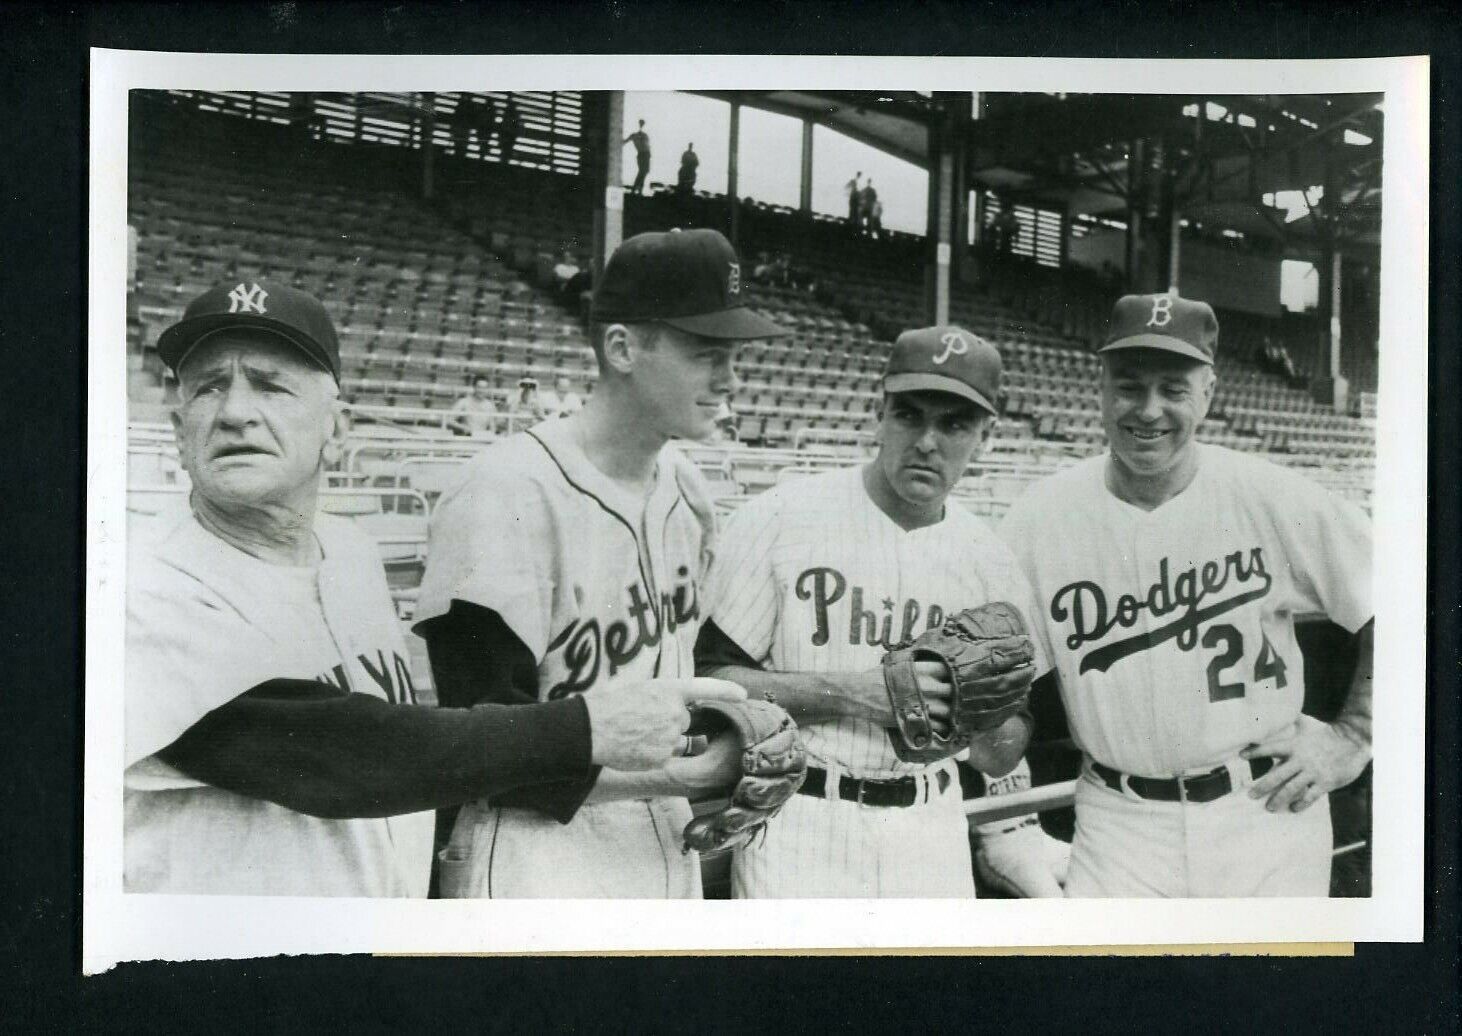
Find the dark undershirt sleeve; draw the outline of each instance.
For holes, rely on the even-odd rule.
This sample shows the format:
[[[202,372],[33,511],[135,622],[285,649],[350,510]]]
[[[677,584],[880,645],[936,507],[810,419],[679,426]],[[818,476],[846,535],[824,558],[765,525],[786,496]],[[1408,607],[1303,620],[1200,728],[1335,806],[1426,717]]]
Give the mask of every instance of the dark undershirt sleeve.
[[[510,707],[529,706],[540,708],[536,658],[496,611],[455,599],[446,614],[422,623],[416,630],[426,641],[439,705],[451,709],[474,707],[484,703]],[[506,790],[492,796],[493,805],[537,810],[566,825],[573,818],[597,780],[599,767],[591,767],[567,779],[551,779]],[[450,818],[443,816],[438,827],[450,830]]]
[[[711,620],[706,620],[700,629],[694,648],[694,656],[697,675],[702,676],[713,670],[723,666],[737,666],[759,670],[765,668],[757,662]]]
[[[278,680],[263,683],[204,716],[157,756],[194,780],[311,815],[328,818],[383,817],[454,805],[525,783],[554,779],[582,779],[590,770],[591,748],[587,708],[582,701],[550,702],[530,711],[486,704],[469,710],[443,710],[426,706],[400,705],[312,680]]]

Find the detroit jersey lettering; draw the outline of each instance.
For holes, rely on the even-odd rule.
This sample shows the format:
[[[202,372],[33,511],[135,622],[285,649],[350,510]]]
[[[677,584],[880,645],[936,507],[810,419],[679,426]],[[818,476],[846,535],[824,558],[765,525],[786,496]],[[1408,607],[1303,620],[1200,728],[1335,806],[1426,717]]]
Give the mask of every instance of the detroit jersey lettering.
[[[551,699],[585,691],[611,680],[694,676],[692,650],[700,615],[698,587],[712,521],[694,469],[672,446],[662,450],[655,487],[647,501],[635,501],[588,462],[559,419],[492,445],[466,466],[463,480],[441,498],[433,519],[432,558],[423,581],[417,621],[446,613],[454,597],[497,611],[539,661],[540,696]]]
[[[911,531],[902,530],[867,496],[860,468],[850,468],[778,485],[740,508],[728,522],[719,541],[707,589],[708,617],[752,658],[774,671],[856,672],[876,668],[889,647],[929,629],[953,611],[995,600],[1009,600],[1028,615],[1034,606],[1028,586],[1009,550],[984,523],[951,500],[940,523]],[[800,725],[810,757],[823,765],[833,764],[858,778],[917,772],[924,767],[897,759],[884,729],[866,720],[846,719]],[[1038,656],[1037,673],[1048,668]]]
[[[1150,513],[1121,501],[1105,487],[1106,455],[1089,459],[1032,488],[1007,514],[1000,528],[1033,582],[1039,605],[1036,631],[1058,669],[1072,730],[1079,744],[1099,762],[1134,775],[1162,776],[1216,765],[1295,720],[1303,704],[1305,672],[1293,629],[1295,616],[1320,611],[1353,633],[1371,619],[1369,523],[1362,512],[1291,471],[1220,447],[1202,444],[1198,474],[1188,489]]]

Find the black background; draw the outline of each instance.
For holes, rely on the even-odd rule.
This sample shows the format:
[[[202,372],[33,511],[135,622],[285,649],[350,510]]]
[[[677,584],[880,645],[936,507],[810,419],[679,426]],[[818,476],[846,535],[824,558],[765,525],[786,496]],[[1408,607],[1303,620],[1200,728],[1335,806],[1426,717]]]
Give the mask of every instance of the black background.
[[[1074,1031],[1273,1029],[1457,1032],[1457,562],[1458,220],[1459,28],[1443,5],[1390,4],[1382,12],[1349,4],[1215,5],[1069,3],[861,4],[851,9],[811,3],[630,4],[228,4],[0,5],[5,147],[1,148],[0,329],[6,375],[5,530],[0,743],[0,1029],[39,1030],[425,1029],[794,1030],[1069,1027]],[[378,960],[336,957],[174,965],[126,965],[89,980],[80,976],[83,541],[87,45],[147,50],[374,53],[597,52],[1013,55],[1017,56],[1306,58],[1432,54],[1430,590],[1426,944],[1359,946],[1353,959],[739,958]],[[973,945],[999,937],[975,931]]]

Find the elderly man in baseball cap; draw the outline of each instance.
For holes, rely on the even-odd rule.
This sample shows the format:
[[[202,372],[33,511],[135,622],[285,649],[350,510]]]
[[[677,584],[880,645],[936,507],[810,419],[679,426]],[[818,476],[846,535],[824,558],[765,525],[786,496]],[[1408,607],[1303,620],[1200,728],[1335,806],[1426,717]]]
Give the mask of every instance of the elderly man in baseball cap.
[[[634,697],[610,693],[510,710],[491,706],[459,711],[422,707],[377,550],[348,520],[317,513],[320,476],[343,436],[338,342],[330,319],[317,299],[263,278],[218,287],[198,297],[157,342],[160,355],[178,377],[182,401],[173,419],[181,462],[192,483],[188,512],[129,559],[125,680],[125,888],[130,892],[382,896],[425,896],[430,872],[431,810],[534,782],[582,779],[596,763],[631,770],[655,767],[683,747],[688,684],[666,684]],[[740,693],[724,686],[697,689],[698,697]]]
[[[1074,739],[1086,756],[1075,794],[1076,829],[1066,893],[1072,896],[1325,896],[1329,893],[1332,840],[1327,793],[1356,779],[1370,758],[1372,631],[1370,527],[1365,514],[1296,473],[1256,456],[1200,442],[1197,435],[1214,397],[1220,324],[1208,303],[1169,292],[1119,298],[1102,348],[1101,409],[1109,450],[1033,484],[1005,516],[1001,529],[1036,588],[1038,630],[1054,663]],[[1318,612],[1356,635],[1357,665],[1331,723],[1304,714],[1305,661],[1295,637],[1295,615]]]
[[[739,897],[969,897],[975,894],[970,845],[955,760],[909,761],[890,738],[896,722],[881,663],[889,649],[941,625],[945,615],[1002,600],[1025,612],[1033,599],[1014,559],[989,528],[950,496],[992,433],[1000,404],[1001,359],[994,346],[959,326],[938,326],[907,331],[897,338],[884,371],[875,456],[863,465],[781,483],[736,510],[719,540],[705,598],[708,617],[696,648],[699,672],[739,682],[752,694],[779,701],[799,723],[812,764],[802,790],[771,823],[765,840],[736,853],[732,892]],[[1017,768],[1032,728],[1029,715],[1021,712],[972,742],[969,759],[978,770],[999,777]],[[914,675],[938,729],[949,723],[952,687],[941,662],[917,661]],[[1033,677],[1047,668],[1038,654]]]
[[[433,515],[428,562],[417,613],[443,703],[465,705],[486,700],[524,706],[615,686],[648,691],[665,681],[694,677],[693,646],[701,615],[701,579],[713,529],[713,514],[702,476],[669,441],[704,438],[737,385],[733,362],[741,342],[785,334],[785,329],[745,307],[739,258],[727,240],[714,230],[641,234],[624,242],[610,257],[593,293],[592,342],[599,369],[595,390],[581,410],[495,443],[472,462],[462,483],[442,497]],[[453,833],[441,857],[455,895],[474,897],[699,897],[701,890],[697,854],[682,852],[681,833],[692,817],[689,800],[724,793],[741,771],[736,740],[713,738],[703,753],[673,761],[658,770],[629,775],[614,767],[469,804],[442,825]]]

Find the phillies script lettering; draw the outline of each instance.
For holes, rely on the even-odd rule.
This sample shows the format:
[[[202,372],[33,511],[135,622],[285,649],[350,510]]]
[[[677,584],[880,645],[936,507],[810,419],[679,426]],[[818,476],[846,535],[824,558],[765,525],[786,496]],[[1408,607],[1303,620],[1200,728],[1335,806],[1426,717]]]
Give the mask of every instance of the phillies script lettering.
[[[700,614],[697,590],[687,567],[681,566],[677,572],[679,579],[673,593],[662,593],[657,604],[638,582],[627,587],[629,620],[616,619],[601,629],[600,621],[594,617],[574,622],[549,645],[548,654],[562,646],[567,675],[549,690],[548,697],[554,700],[595,686],[601,674],[611,677],[645,650],[657,647],[665,633],[674,633],[681,625],[696,620]]]
[[[1076,581],[1059,589],[1051,599],[1050,614],[1058,622],[1070,621],[1072,629],[1065,642],[1073,650],[1106,638],[1115,628],[1130,629],[1144,610],[1155,619],[1179,612],[1174,621],[1133,637],[1111,642],[1083,656],[1078,672],[1105,671],[1120,660],[1173,639],[1185,653],[1196,646],[1200,624],[1266,595],[1273,582],[1265,566],[1262,548],[1256,547],[1247,552],[1236,551],[1219,560],[1211,560],[1170,576],[1168,558],[1160,561],[1158,578],[1141,597],[1123,593],[1112,606],[1103,588],[1092,581]],[[1238,592],[1220,601],[1208,602],[1231,584]]]
[[[881,612],[864,607],[864,588],[853,587],[849,596],[849,615],[848,642],[853,645],[866,644],[890,649],[895,645],[913,637],[922,613],[927,630],[942,624],[944,614],[939,605],[930,605],[925,615],[923,607],[916,599],[907,599],[899,608],[891,598],[886,597],[881,600]],[[843,599],[849,588],[845,577],[835,569],[828,567],[815,567],[803,571],[795,580],[794,591],[799,600],[813,602],[815,627],[810,639],[812,644],[819,647],[826,645],[831,635],[829,614],[831,606]],[[893,636],[896,616],[898,621],[898,636]]]

